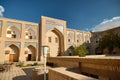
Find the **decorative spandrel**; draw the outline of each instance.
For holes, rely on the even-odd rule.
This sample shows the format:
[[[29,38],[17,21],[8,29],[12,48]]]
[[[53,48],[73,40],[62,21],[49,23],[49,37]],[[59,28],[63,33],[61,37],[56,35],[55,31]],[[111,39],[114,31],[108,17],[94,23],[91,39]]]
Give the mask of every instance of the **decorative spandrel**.
[[[33,25],[27,24],[26,26],[26,30],[28,30],[30,28],[34,29],[36,32],[38,29],[38,27]]]
[[[7,47],[13,44],[14,45],[16,45],[19,49],[21,44],[20,42],[15,42],[9,41],[11,42],[5,42],[5,47]]]
[[[25,47],[26,47],[30,45],[35,46],[33,47],[37,48],[37,43],[35,42],[25,42],[24,48]]]
[[[59,22],[52,20],[46,20],[46,32],[51,29],[55,28],[57,29],[63,34],[64,30],[64,26],[63,28],[64,24],[63,22]]]
[[[22,25],[21,23],[9,22],[7,22],[7,28],[9,28],[13,26],[17,27],[19,30],[20,31],[21,31]]]

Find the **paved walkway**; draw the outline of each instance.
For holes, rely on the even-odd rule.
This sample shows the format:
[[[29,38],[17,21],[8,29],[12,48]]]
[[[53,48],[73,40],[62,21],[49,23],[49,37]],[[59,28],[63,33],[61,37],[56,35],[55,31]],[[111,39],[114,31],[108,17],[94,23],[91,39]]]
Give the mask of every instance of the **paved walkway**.
[[[32,67],[30,68],[23,68],[23,69],[19,67],[12,66],[10,70],[8,71],[0,72],[0,80],[30,80],[31,79],[32,71],[33,68]]]

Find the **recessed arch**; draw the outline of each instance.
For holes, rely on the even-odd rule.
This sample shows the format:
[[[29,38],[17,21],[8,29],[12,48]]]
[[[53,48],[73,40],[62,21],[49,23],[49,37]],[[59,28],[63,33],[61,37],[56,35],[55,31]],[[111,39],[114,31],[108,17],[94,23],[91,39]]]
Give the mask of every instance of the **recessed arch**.
[[[51,31],[57,35],[59,40],[59,45],[58,56],[60,56],[64,54],[64,39],[63,35],[57,28],[53,28]]]
[[[25,34],[26,32],[26,37],[25,35],[26,39],[36,39],[36,31],[34,29],[30,28],[26,29],[26,30]]]
[[[70,46],[67,50],[67,55],[72,56],[74,53],[74,48],[75,50],[74,46]]]
[[[13,26],[15,25],[8,27],[7,30],[6,37],[11,38],[20,38],[20,33],[21,35],[20,31],[19,27],[18,29],[17,26]]]
[[[26,60],[29,61],[35,61],[36,59],[36,48],[34,46],[30,45],[28,47],[27,45],[28,51]]]
[[[18,47],[16,45],[12,44],[7,47],[9,47],[9,51],[10,51],[8,55],[9,55],[9,61],[12,62],[18,62],[19,60],[20,51]]]
[[[54,28],[51,29],[47,31],[45,37],[46,35],[46,43],[50,50],[49,54],[50,54],[51,57],[54,57],[64,55],[64,39],[63,35],[58,29]]]

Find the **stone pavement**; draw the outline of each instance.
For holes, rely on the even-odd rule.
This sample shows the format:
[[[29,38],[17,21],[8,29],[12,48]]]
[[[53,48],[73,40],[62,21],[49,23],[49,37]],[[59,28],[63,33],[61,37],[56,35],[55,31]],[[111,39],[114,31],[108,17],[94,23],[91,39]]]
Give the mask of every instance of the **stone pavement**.
[[[23,68],[12,66],[9,71],[0,72],[0,80],[31,80],[32,71],[33,67],[25,68]]]

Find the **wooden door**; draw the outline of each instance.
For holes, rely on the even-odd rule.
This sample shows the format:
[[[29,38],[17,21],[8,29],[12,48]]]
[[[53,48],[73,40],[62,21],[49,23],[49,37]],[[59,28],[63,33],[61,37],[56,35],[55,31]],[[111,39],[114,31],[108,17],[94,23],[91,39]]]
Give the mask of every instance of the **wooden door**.
[[[10,54],[9,57],[9,61],[12,62],[14,61],[14,54]]]

